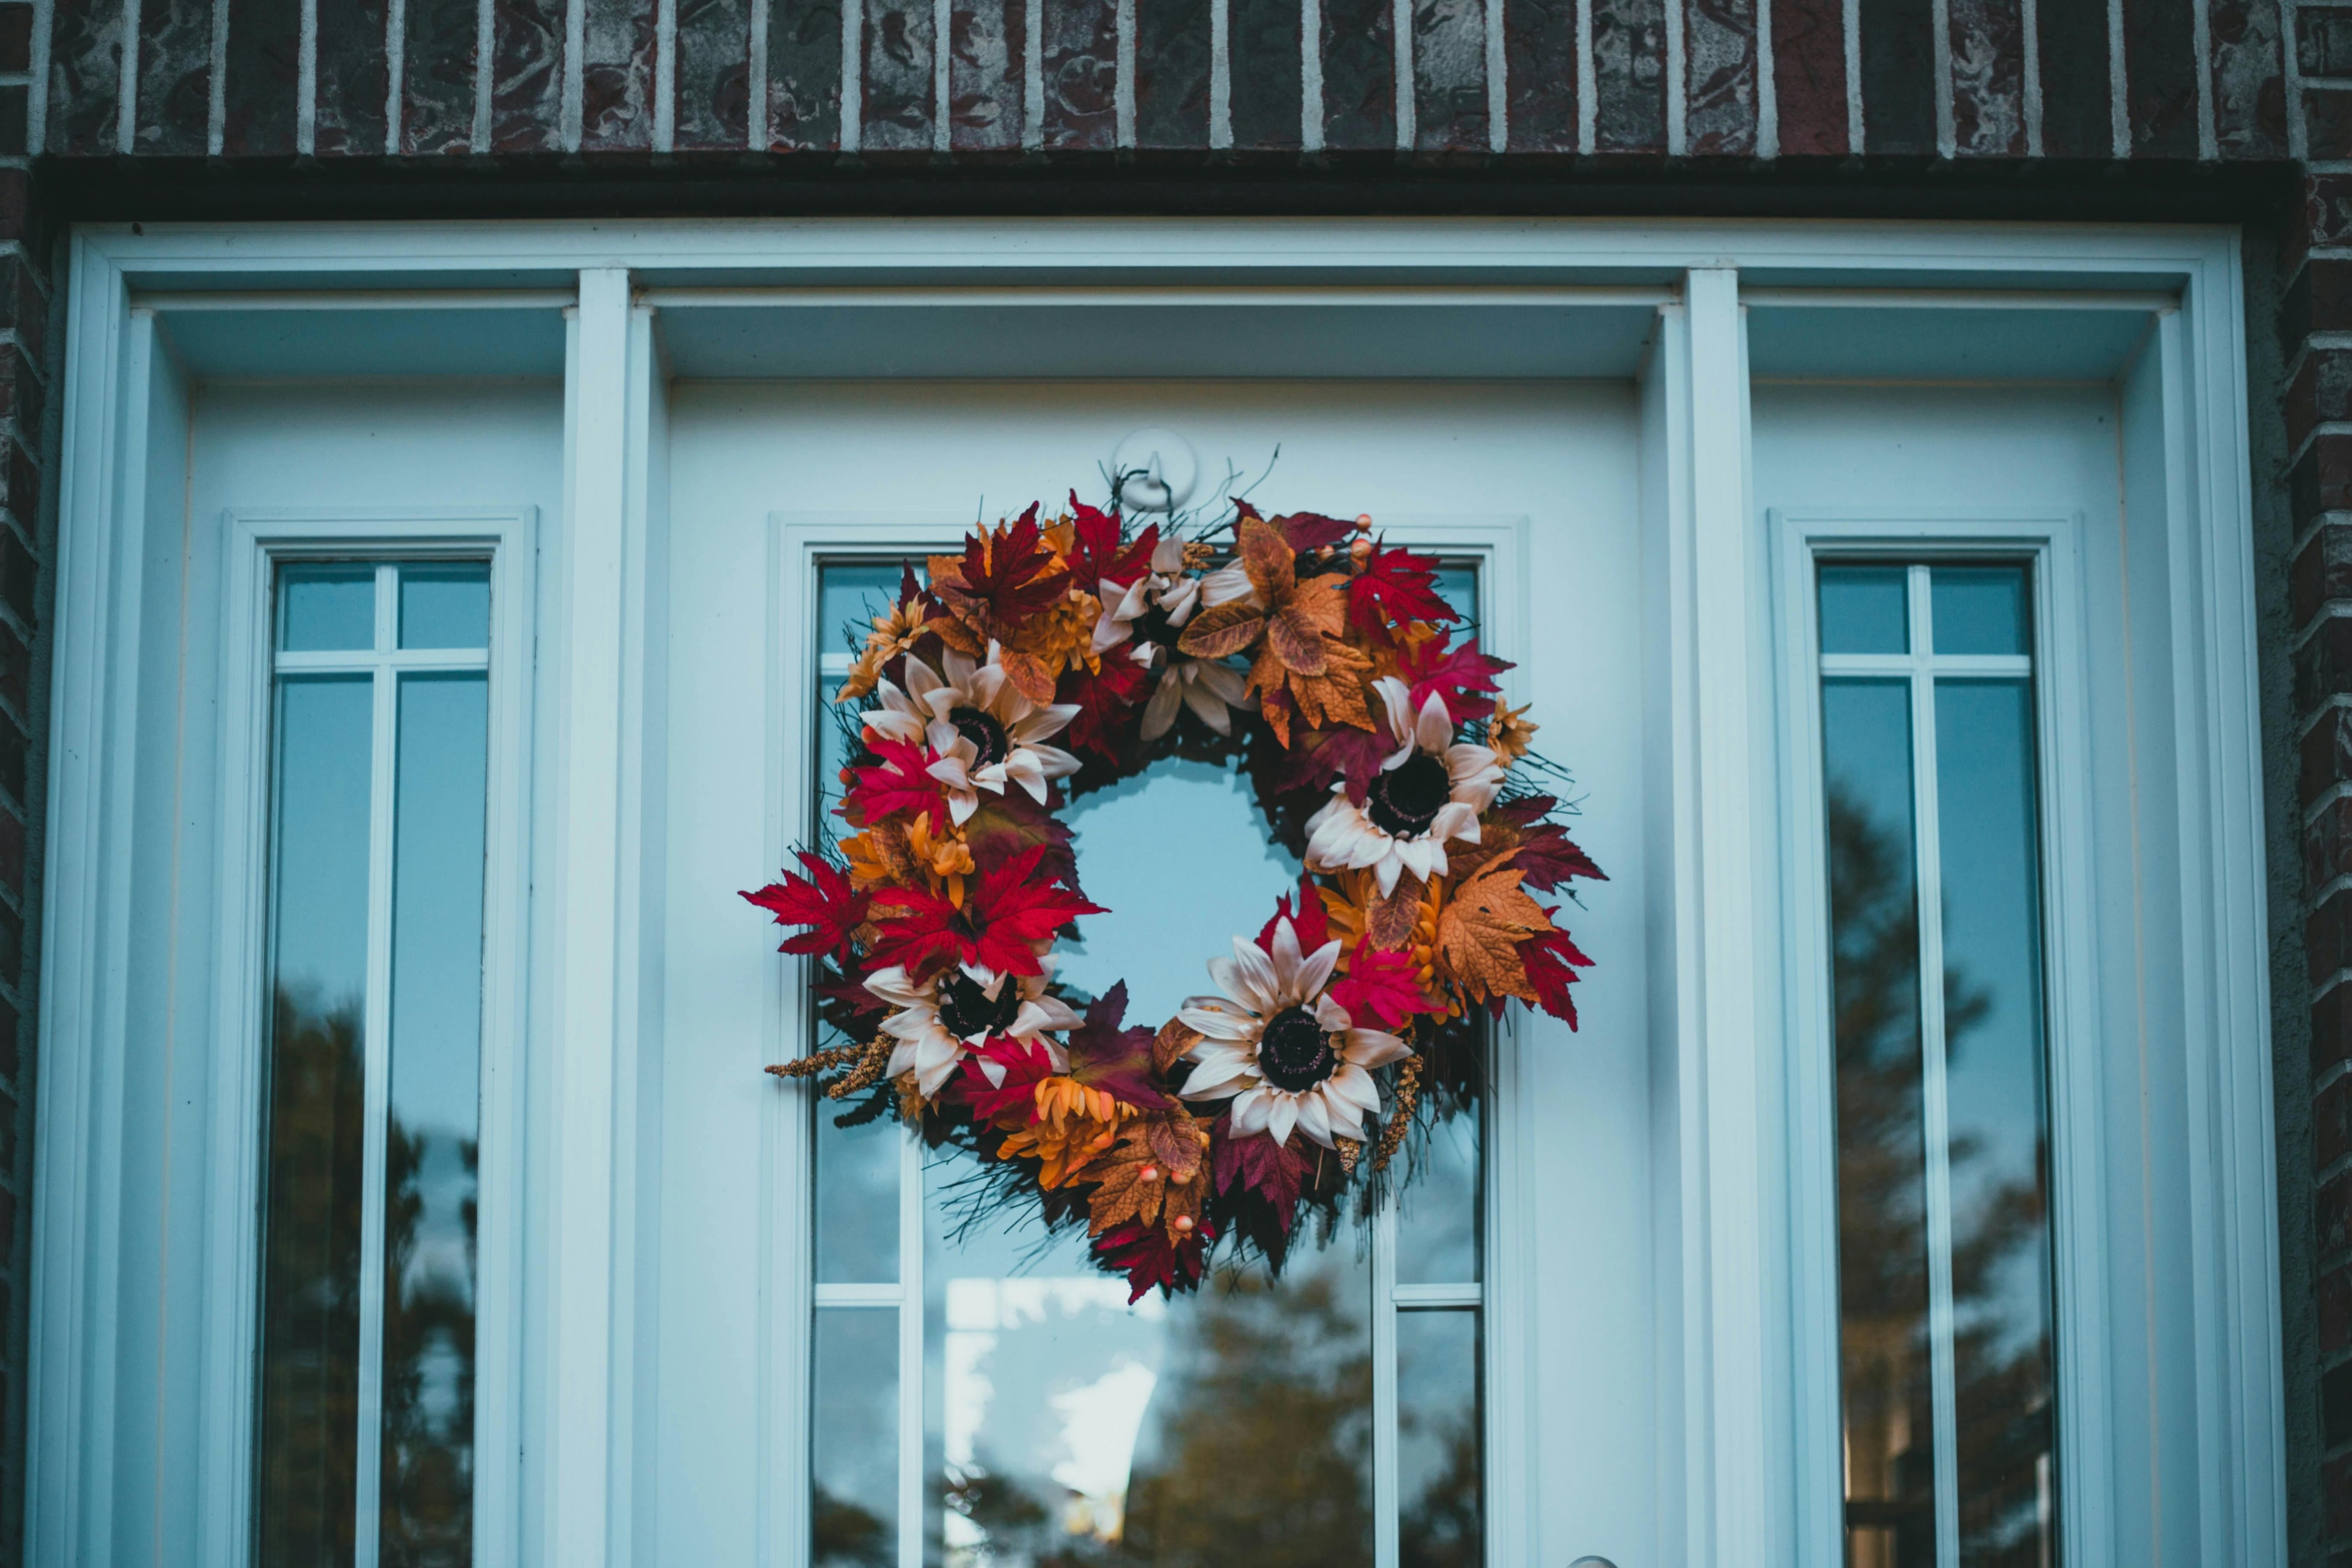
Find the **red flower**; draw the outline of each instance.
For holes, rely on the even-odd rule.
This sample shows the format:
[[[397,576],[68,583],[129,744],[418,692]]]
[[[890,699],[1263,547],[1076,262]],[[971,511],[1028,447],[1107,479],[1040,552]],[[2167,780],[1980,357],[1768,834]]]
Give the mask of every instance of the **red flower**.
[[[1265,923],[1256,940],[1260,948],[1271,955],[1276,925],[1283,919],[1290,919],[1302,953],[1311,955],[1329,940],[1327,910],[1311,877],[1302,876],[1294,908],[1293,895],[1285,895],[1278,899],[1276,913]]]
[[[1130,718],[1137,712],[1144,695],[1147,669],[1126,657],[1122,647],[1105,658],[1098,673],[1077,665],[1062,675],[1055,693],[1057,701],[1076,705],[1079,710],[1065,734],[1069,745],[1117,763],[1120,759],[1119,742]]]
[[[804,933],[786,938],[779,951],[798,954],[847,954],[851,933],[867,919],[869,897],[853,889],[845,873],[812,851],[801,850],[794,855],[809,873],[804,877],[785,869],[780,880],[753,892],[740,893],[749,902],[771,911],[779,925],[808,927]]]
[[[911,888],[883,888],[872,896],[878,933],[867,960],[872,968],[901,964],[919,981],[953,963],[978,964],[1002,974],[1033,975],[1041,973],[1035,949],[1077,916],[1105,911],[1077,893],[1037,874],[1046,847],[1034,846],[973,878],[960,908],[946,896]]]
[[[1460,616],[1434,591],[1435,559],[1396,549],[1388,549],[1374,543],[1363,569],[1349,582],[1350,616],[1355,625],[1366,633],[1385,639],[1389,626],[1412,621],[1444,623],[1458,620]]]
[[[1329,995],[1348,1011],[1360,1027],[1369,1016],[1383,1029],[1396,1029],[1415,1013],[1429,1010],[1412,954],[1401,950],[1376,949],[1365,942],[1350,956],[1348,973],[1330,985]]]

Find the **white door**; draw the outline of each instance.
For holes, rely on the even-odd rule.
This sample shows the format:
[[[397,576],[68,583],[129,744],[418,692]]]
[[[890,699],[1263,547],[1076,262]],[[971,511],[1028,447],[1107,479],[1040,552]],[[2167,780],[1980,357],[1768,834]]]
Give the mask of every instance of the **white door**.
[[[1090,1563],[1527,1562],[1592,1551],[1629,1564],[1653,1560],[1657,1453],[1638,822],[1641,781],[1636,400],[1626,384],[1256,383],[680,384],[671,389],[667,991],[659,1168],[658,1400],[656,1561],[748,1562],[755,1540],[807,1531],[820,1563],[1038,1562],[1083,1547]],[[772,878],[782,846],[817,832],[807,783],[835,766],[810,740],[832,734],[812,650],[841,657],[896,556],[951,547],[970,521],[1105,497],[1104,468],[1123,437],[1143,426],[1172,428],[1198,452],[1205,492],[1230,470],[1263,510],[1359,514],[1447,559],[1542,730],[1538,748],[1573,771],[1581,842],[1611,875],[1570,915],[1596,967],[1580,1028],[1522,1018],[1498,1042],[1503,1098],[1489,1104],[1483,1180],[1476,1127],[1450,1122],[1394,1220],[1302,1242],[1276,1292],[1215,1279],[1199,1295],[1135,1304],[1074,1247],[1040,1247],[1037,1232],[953,1234],[964,1158],[935,1159],[887,1123],[846,1130],[759,1068],[792,1048],[796,973],[770,953],[776,933],[736,895]],[[1091,993],[1127,979],[1133,1023],[1168,1017],[1235,933],[1254,933],[1297,879],[1242,782],[1213,764],[1170,762],[1071,807],[1083,884],[1099,904],[1061,973]]]

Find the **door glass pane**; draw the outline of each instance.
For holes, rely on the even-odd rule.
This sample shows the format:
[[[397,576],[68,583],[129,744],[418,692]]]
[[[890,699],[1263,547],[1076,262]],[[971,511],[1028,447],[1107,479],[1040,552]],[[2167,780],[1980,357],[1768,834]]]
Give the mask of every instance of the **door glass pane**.
[[[402,677],[399,696],[394,864],[390,1100],[387,1131],[380,1561],[389,1568],[440,1568],[471,1562],[476,1265],[488,721],[487,674],[474,672]]]
[[[1483,1524],[1482,1447],[1483,1420],[1479,1396],[1479,1314],[1475,1310],[1402,1311],[1397,1320],[1400,1428],[1398,1439],[1400,1563],[1402,1568],[1473,1568],[1482,1561]]]
[[[1421,1163],[1398,1194],[1396,1279],[1403,1284],[1471,1283],[1481,1279],[1482,1214],[1478,1112],[1472,1108],[1436,1121],[1421,1149]]]
[[[375,641],[375,567],[364,564],[337,564],[283,568],[279,574],[278,647],[287,651],[358,650],[373,648]]]
[[[1906,569],[1898,566],[1822,566],[1819,573],[1820,632],[1822,651],[1828,654],[1899,654],[1908,650]]]
[[[1937,565],[1930,573],[1931,613],[1935,653],[1941,655],[2022,655],[2028,650],[2024,568],[2017,566],[1956,567]]]
[[[2026,681],[1943,680],[1935,689],[1953,1245],[1959,1520],[1963,1564],[2039,1563],[2053,1531],[2051,1468],[2054,1438],[2042,985],[2032,697]],[[1938,600],[1936,637],[1940,648],[1945,630]]]
[[[815,1315],[813,1347],[812,1558],[817,1568],[888,1568],[897,1563],[898,1332],[896,1309],[821,1309]]]
[[[487,647],[488,642],[490,597],[488,563],[414,563],[401,567],[399,574],[399,646],[404,649],[465,649]]]
[[[257,1423],[257,1561],[267,1568],[328,1568],[352,1560],[356,1489],[364,1073],[373,697],[370,677],[287,679],[278,686],[276,717],[270,927],[272,937],[265,1256],[260,1304],[260,1405]]]
[[[1848,1553],[1852,1568],[1903,1568],[1935,1563],[1934,1467],[1916,899],[1909,685],[1900,680],[1827,680],[1822,694],[1832,977],[1844,1461]]]
[[[908,1135],[895,1118],[885,1117],[844,1127],[841,1123],[853,1116],[852,1105],[818,1098],[815,1107],[815,1279],[821,1283],[890,1283],[898,1280],[898,1209],[901,1154]]]

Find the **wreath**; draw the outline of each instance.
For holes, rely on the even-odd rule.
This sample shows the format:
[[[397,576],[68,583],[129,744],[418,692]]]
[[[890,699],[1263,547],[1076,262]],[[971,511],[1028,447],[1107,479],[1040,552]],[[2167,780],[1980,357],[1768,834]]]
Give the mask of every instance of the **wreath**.
[[[1139,527],[1072,495],[1067,514],[1041,525],[1037,509],[968,535],[962,552],[904,567],[895,603],[874,619],[835,703],[850,746],[836,807],[848,836],[794,852],[800,868],[745,898],[795,931],[782,950],[811,959],[820,1020],[843,1042],[767,1071],[820,1081],[848,1123],[897,1114],[935,1147],[968,1147],[980,1163],[956,1193],[966,1224],[1028,1209],[1051,1231],[1084,1226],[1097,1265],[1129,1279],[1131,1298],[1194,1289],[1217,1248],[1279,1268],[1306,1214],[1334,1221],[1352,1187],[1360,1215],[1374,1212],[1409,1134],[1468,1107],[1481,1092],[1485,1020],[1516,1000],[1576,1024],[1570,987],[1588,961],[1540,896],[1602,874],[1556,820],[1566,808],[1525,775],[1555,770],[1529,752],[1536,726],[1498,695],[1504,662],[1485,653],[1436,589],[1437,562],[1376,539],[1369,519],[1262,515],[1245,500]],[[1069,798],[1136,774],[1168,754],[1227,760],[1251,777],[1273,833],[1307,868],[1262,930],[1206,963],[1220,994],[1193,996],[1159,1027],[1126,1026],[1126,983],[1094,999],[1055,983],[1054,946],[1078,918],[1109,912],[1085,898],[1061,809]]]

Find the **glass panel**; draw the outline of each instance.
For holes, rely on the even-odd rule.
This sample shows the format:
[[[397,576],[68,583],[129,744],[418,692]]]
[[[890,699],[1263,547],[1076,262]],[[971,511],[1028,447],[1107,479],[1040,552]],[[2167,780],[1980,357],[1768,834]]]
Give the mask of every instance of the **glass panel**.
[[[2032,695],[2025,681],[1940,681],[1936,695],[1954,1278],[1959,1508],[1962,1564],[2044,1563],[2055,1550],[2052,1472],[2054,1436],[2042,985]]]
[[[380,1561],[389,1568],[454,1568],[471,1562],[475,1310],[488,700],[486,674],[410,675],[400,681],[395,795],[390,1077],[386,1181]]]
[[[487,562],[405,565],[399,574],[399,647],[407,649],[486,649],[489,639],[489,570]]]
[[[1278,1285],[1258,1273],[1223,1273],[1196,1294],[1164,1303],[1155,1293],[1129,1306],[1125,1285],[1091,1267],[1080,1235],[1055,1238],[1001,1228],[951,1241],[953,1187],[975,1173],[969,1156],[953,1154],[927,1171],[926,1362],[926,1561],[941,1568],[974,1568],[988,1563],[1150,1564],[1155,1568],[1220,1568],[1228,1563],[1360,1565],[1371,1553],[1370,1275],[1366,1262],[1346,1243],[1296,1254]]]
[[[363,1016],[367,962],[373,692],[369,677],[282,680],[278,692],[273,791],[271,1026],[257,1448],[256,1560],[264,1568],[329,1568],[352,1561],[354,1522],[364,1100]]]
[[[887,614],[896,600],[902,580],[902,564],[895,562],[887,563],[829,563],[821,570],[817,647],[823,655],[848,654],[861,645],[875,616]]]
[[[375,643],[375,569],[370,564],[340,564],[281,568],[278,584],[278,647],[284,651],[373,650]]]
[[[1473,564],[1447,564],[1441,566],[1436,574],[1435,587],[1439,596],[1467,622],[1475,623],[1479,617],[1477,567]]]
[[[1943,655],[2022,655],[2029,649],[2024,568],[2017,566],[1960,567],[1938,566],[1931,570],[1930,584],[1933,652]]]
[[[1830,680],[1823,684],[1823,724],[1832,931],[1843,1417],[1848,1560],[1853,1568],[1900,1568],[1934,1562],[1932,1379],[1928,1328],[1924,1142],[1909,691],[1907,682]]]
[[[820,1309],[814,1315],[813,1356],[812,1560],[816,1568],[890,1568],[897,1561],[897,1495],[898,1314],[895,1309]]]
[[[1475,1568],[1482,1561],[1483,1519],[1482,1458],[1483,1423],[1479,1394],[1480,1317],[1474,1310],[1400,1312],[1397,1321],[1398,1387],[1399,1557],[1401,1568]]]
[[[1823,566],[1819,571],[1821,648],[1826,654],[1899,654],[1908,651],[1906,568],[1898,566]]]
[[[855,1106],[816,1097],[815,1279],[821,1283],[890,1283],[898,1280],[899,1187],[902,1149],[908,1134],[893,1115],[849,1128],[839,1125]]]
[[[1478,1115],[1465,1110],[1435,1124],[1422,1149],[1422,1163],[1405,1184],[1400,1197],[1396,1235],[1396,1279],[1404,1284],[1476,1282],[1481,1277],[1481,1192]]]

